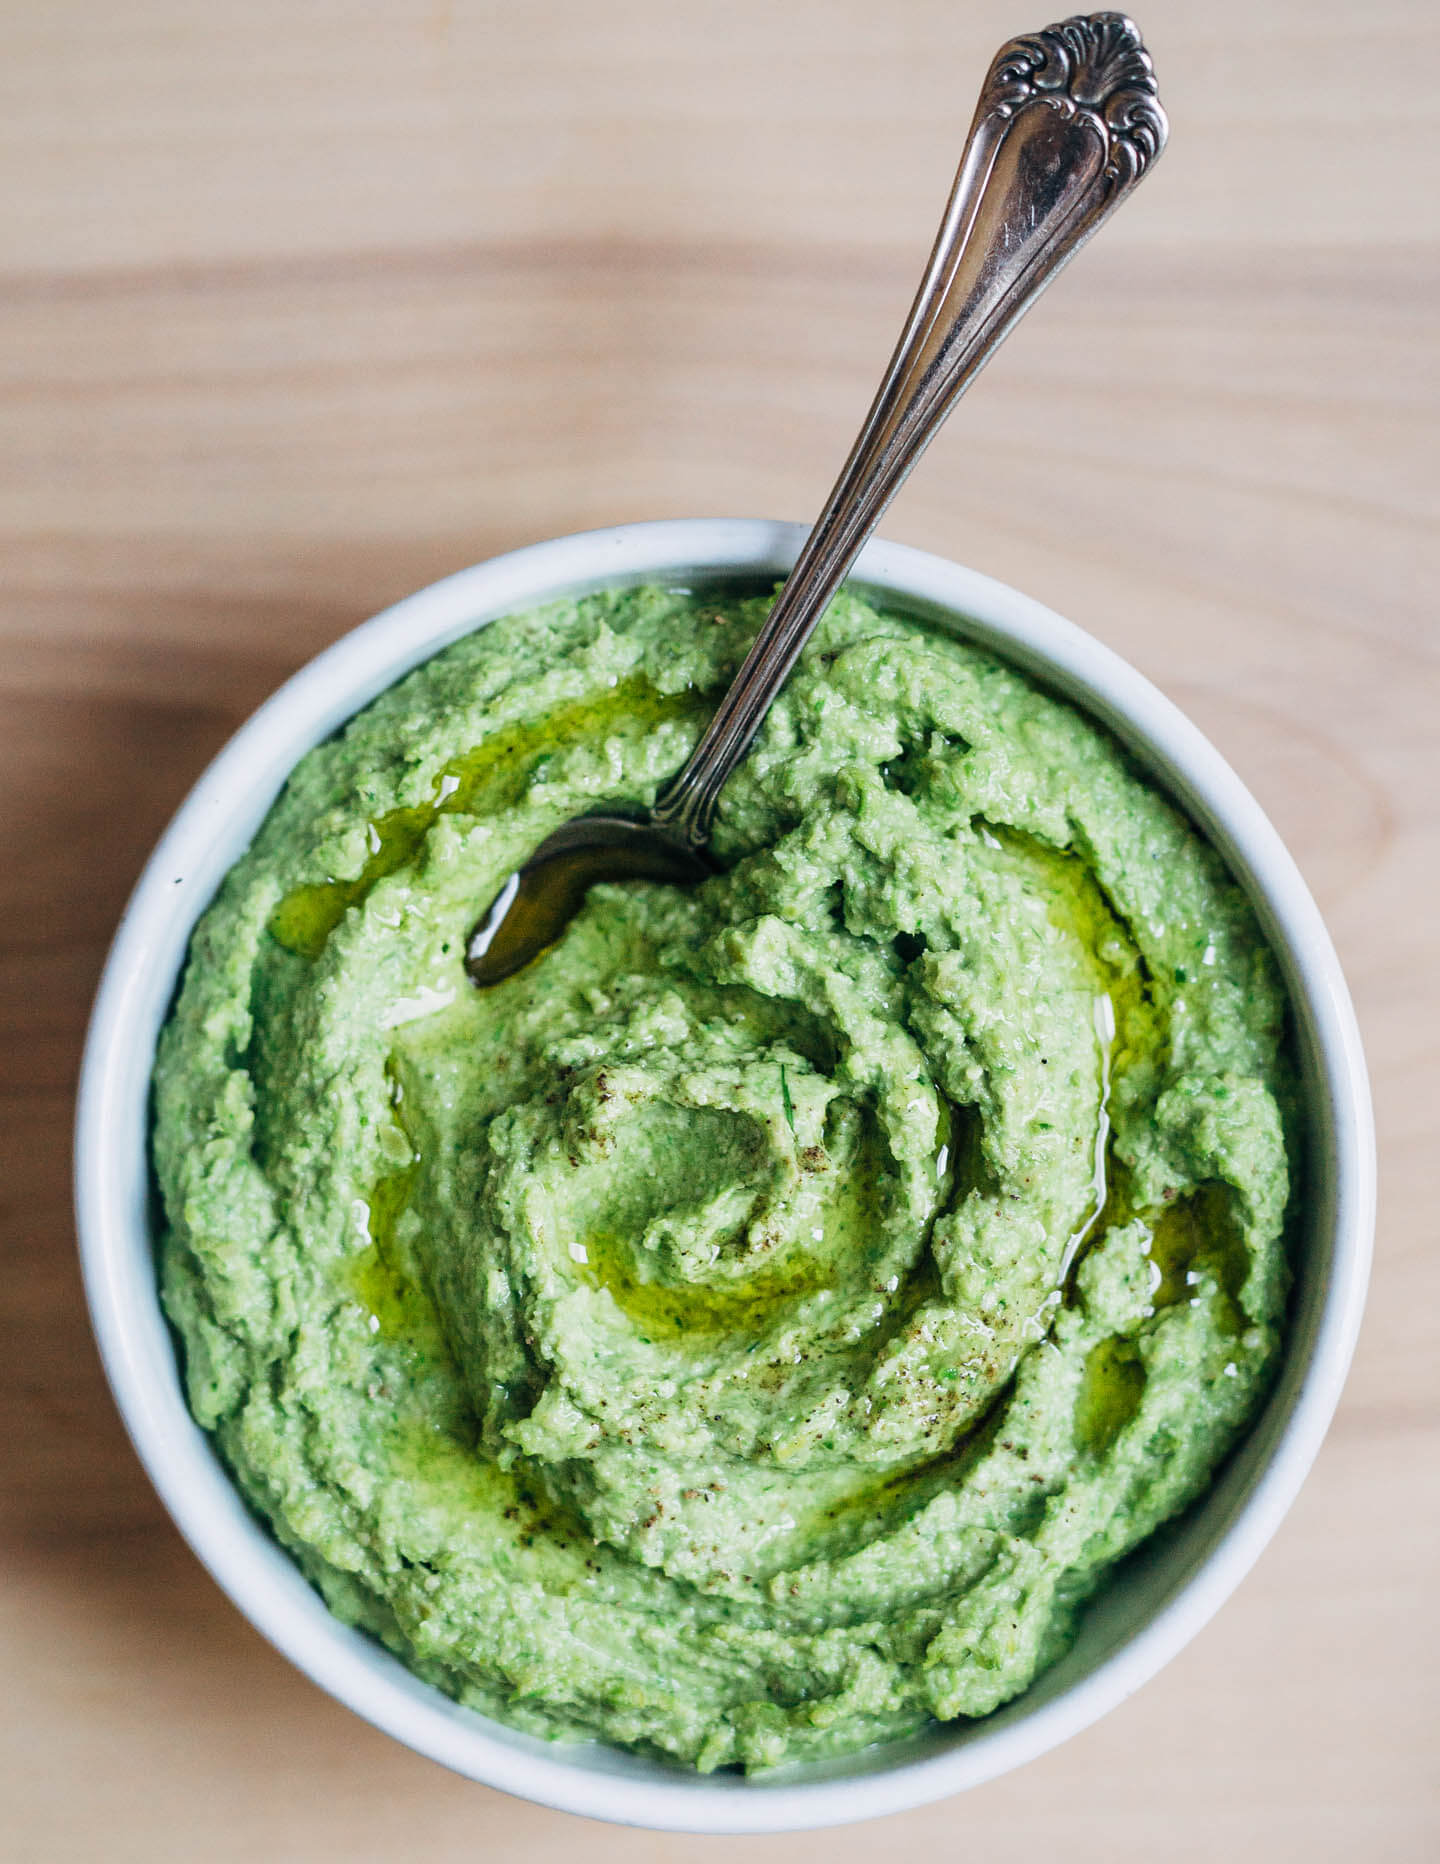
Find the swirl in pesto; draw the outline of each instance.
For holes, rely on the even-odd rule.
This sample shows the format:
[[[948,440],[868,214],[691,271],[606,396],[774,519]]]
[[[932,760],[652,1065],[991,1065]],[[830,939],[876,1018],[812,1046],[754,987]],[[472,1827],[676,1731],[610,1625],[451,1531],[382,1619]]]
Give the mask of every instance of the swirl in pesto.
[[[599,887],[557,944],[505,985],[476,993],[460,968],[466,931],[506,873],[554,826],[593,802],[647,798],[682,761],[763,615],[764,601],[645,589],[598,594],[486,626],[411,674],[305,759],[200,925],[157,1064],[154,1157],[166,1209],[164,1295],[184,1345],[190,1398],[244,1491],[331,1604],[456,1698],[536,1732],[605,1738],[708,1768],[828,1756],[1009,1700],[1061,1652],[1107,1567],[1198,1494],[1263,1397],[1280,1351],[1287,1182],[1282,990],[1249,906],[1209,846],[1097,728],[1005,665],[848,593],[836,601],[722,802],[714,845],[726,871],[691,892],[640,883]]]

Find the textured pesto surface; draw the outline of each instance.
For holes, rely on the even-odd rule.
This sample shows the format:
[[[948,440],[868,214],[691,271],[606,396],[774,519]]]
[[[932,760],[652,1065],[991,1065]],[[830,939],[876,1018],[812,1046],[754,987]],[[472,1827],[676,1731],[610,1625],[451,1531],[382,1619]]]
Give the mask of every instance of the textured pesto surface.
[[[603,1736],[709,1768],[823,1756],[1007,1701],[1062,1651],[1105,1568],[1199,1492],[1265,1392],[1279,1349],[1287,1189],[1280,986],[1247,904],[1203,841],[1090,724],[998,663],[846,595],[835,604],[724,800],[715,844],[729,871],[691,894],[642,884],[598,889],[558,945],[504,986],[477,994],[460,969],[465,933],[502,878],[552,827],[592,801],[647,797],[682,760],[764,606],[646,590],[600,595],[490,625],[412,674],[306,759],[200,925],[157,1065],[155,1159],[167,1214],[164,1297],[184,1343],[190,1400],[250,1499],[333,1605],[456,1697],[540,1733]]]

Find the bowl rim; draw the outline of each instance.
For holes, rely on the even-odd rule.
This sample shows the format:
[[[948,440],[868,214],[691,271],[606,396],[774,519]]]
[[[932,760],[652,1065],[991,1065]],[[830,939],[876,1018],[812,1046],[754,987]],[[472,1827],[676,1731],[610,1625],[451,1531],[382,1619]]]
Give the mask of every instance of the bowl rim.
[[[244,723],[203,772],[148,859],[121,919],[100,982],[86,1040],[77,1104],[74,1162],[77,1227],[87,1301],[106,1376],[134,1447],[167,1509],[201,1562],[254,1626],[306,1674],[370,1723],[463,1775],[553,1808],[650,1829],[733,1834],[815,1829],[912,1808],[985,1781],[1047,1751],[1121,1702],[1184,1646],[1242,1580],[1292,1503],[1332,1418],[1358,1333],[1370,1266],[1375,1196],[1374,1130],[1360,1036],[1337,957],[1314,902],[1274,827],[1215,749],[1169,700],[1114,652],[1029,596],[930,553],[879,540],[867,544],[849,580],[912,609],[960,622],[960,632],[1034,673],[1091,712],[1144,761],[1217,845],[1248,891],[1282,963],[1304,1032],[1311,1116],[1324,1145],[1316,1263],[1308,1269],[1303,1353],[1294,1335],[1279,1384],[1234,1463],[1198,1508],[1211,1527],[1207,1546],[1161,1582],[1155,1608],[1091,1668],[1026,1708],[1043,1682],[985,1722],[937,1732],[926,1752],[876,1750],[769,1780],[684,1772],[599,1744],[547,1744],[452,1703],[367,1637],[334,1618],[288,1556],[251,1515],[186,1406],[155,1280],[147,1191],[150,1060],[195,921],[302,754],[412,667],[496,616],[607,585],[786,573],[807,527],[755,519],[677,519],[607,527],[528,546],[460,571],[386,608],[309,661]]]

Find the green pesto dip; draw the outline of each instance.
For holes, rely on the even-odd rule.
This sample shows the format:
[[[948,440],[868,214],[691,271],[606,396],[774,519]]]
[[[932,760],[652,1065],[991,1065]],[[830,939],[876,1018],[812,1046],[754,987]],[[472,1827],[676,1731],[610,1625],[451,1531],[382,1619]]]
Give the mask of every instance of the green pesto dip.
[[[595,1736],[708,1769],[827,1757],[1010,1700],[1063,1651],[1106,1569],[1199,1494],[1264,1395],[1280,1351],[1287,1185],[1283,992],[1249,906],[1208,845],[1096,727],[1001,663],[847,593],[835,602],[722,801],[713,845],[726,871],[691,892],[642,883],[599,887],[557,944],[504,985],[479,993],[461,969],[466,933],[508,872],[559,822],[607,799],[648,799],[684,758],[764,614],[765,601],[651,588],[596,594],[490,624],[416,670],[305,759],[200,924],[156,1067],[155,1165],[164,1200],[163,1295],[183,1343],[190,1401],[247,1497],[342,1619],[370,1630],[427,1681],[512,1725],[561,1738]]]

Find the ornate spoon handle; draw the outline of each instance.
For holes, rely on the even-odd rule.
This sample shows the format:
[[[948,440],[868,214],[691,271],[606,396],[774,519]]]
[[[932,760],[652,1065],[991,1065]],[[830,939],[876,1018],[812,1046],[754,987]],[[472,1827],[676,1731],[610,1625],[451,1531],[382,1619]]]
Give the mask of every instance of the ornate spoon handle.
[[[1109,12],[1065,21],[1003,46],[987,74],[954,185],[927,269],[884,380],[833,491],[740,671],[687,764],[657,798],[651,819],[696,848],[707,840],[717,793],[744,754],[822,613],[890,501],[955,402],[1050,279],[1126,196],[1163,149],[1169,126],[1158,100],[1153,66],[1131,19]]]

